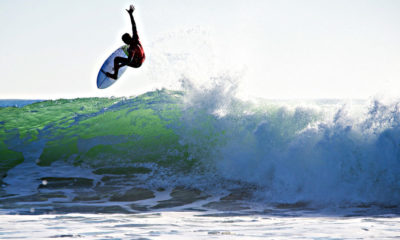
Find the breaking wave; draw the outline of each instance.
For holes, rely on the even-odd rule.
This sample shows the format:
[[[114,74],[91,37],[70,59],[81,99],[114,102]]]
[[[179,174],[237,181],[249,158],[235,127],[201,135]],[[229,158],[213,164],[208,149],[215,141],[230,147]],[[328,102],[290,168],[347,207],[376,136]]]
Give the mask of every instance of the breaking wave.
[[[271,203],[286,203],[307,202],[319,204],[368,204],[399,205],[400,198],[400,102],[384,103],[377,100],[364,102],[322,101],[243,101],[234,96],[235,86],[227,75],[214,79],[213,87],[207,88],[196,87],[183,77],[184,91],[157,90],[132,98],[94,98],[46,101],[31,104],[20,108],[12,107],[0,108],[1,171],[4,191],[21,190],[26,184],[21,177],[40,184],[43,177],[67,177],[83,175],[100,181],[103,176],[136,174],[149,189],[172,186],[196,187],[205,191],[221,191],[235,188],[251,192],[252,201]]]

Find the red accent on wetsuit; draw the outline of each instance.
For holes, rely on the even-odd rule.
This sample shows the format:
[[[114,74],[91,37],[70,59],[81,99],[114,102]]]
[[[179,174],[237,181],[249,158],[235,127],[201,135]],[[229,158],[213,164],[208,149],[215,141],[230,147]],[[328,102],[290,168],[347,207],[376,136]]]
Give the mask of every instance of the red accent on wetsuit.
[[[141,66],[145,59],[145,54],[142,46],[140,42],[134,46],[130,46],[133,47],[132,52],[133,59],[132,60],[132,64],[137,67]]]

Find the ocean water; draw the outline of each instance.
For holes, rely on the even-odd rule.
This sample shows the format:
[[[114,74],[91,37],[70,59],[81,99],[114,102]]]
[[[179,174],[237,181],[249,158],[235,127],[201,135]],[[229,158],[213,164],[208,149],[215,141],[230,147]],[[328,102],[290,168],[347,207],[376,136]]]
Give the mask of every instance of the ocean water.
[[[128,98],[90,98],[49,100],[17,105],[3,101],[0,108],[0,238],[73,239],[292,239],[387,239],[400,238],[400,102],[372,100],[360,101],[329,100],[285,101],[259,99],[247,101],[234,97],[229,88],[217,86],[209,89],[187,88],[183,91],[159,90]]]
[[[37,102],[44,101],[42,100],[28,100],[10,99],[3,99],[1,100],[0,101],[0,107],[21,107]]]

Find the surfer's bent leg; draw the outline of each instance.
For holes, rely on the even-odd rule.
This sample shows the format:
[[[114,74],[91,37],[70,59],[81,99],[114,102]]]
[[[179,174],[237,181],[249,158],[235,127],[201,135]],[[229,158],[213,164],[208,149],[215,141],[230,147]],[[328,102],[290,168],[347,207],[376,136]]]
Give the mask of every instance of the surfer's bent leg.
[[[128,60],[127,58],[119,57],[115,57],[114,60],[114,72],[113,74],[109,73],[106,73],[107,77],[114,78],[112,79],[117,79],[118,75],[118,72],[121,67],[128,65]]]

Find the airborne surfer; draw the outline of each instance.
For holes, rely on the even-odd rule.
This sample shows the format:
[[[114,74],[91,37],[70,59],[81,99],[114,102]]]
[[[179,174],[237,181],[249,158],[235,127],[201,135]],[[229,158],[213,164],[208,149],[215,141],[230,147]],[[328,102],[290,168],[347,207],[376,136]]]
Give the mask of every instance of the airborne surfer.
[[[127,52],[128,58],[120,57],[115,57],[114,62],[114,73],[112,74],[109,72],[105,72],[106,76],[113,79],[118,79],[118,72],[121,67],[126,66],[137,68],[141,66],[145,59],[145,54],[138,35],[135,22],[133,15],[135,8],[133,5],[130,5],[130,9],[126,9],[130,17],[132,26],[132,36],[128,33],[123,34],[122,39],[125,44],[127,44]]]

